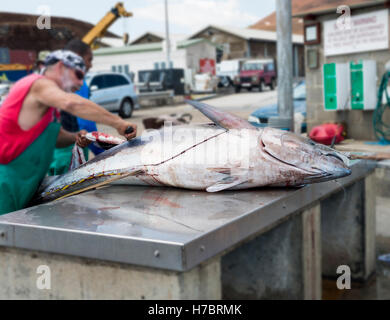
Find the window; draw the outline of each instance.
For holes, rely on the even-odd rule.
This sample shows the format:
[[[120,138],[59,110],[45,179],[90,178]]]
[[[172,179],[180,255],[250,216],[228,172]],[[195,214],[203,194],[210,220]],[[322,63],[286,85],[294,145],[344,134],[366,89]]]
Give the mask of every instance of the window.
[[[124,77],[119,75],[106,75],[105,78],[105,82],[106,80],[107,87],[114,87],[118,86],[127,85],[129,84],[128,80]]]
[[[105,86],[104,76],[98,76],[94,78],[93,79],[91,82],[90,87],[95,86],[97,86],[98,89],[102,89],[106,87]]]
[[[129,74],[129,65],[124,65],[124,72],[127,74]]]
[[[156,62],[154,64],[154,69],[157,70],[159,69],[159,64],[160,63]]]
[[[112,66],[111,69],[113,72],[116,72],[116,66]]]
[[[116,82],[115,75],[107,75],[103,78],[105,78],[106,87],[111,88],[111,87],[115,87],[117,85]]]
[[[161,69],[165,69],[166,68],[166,64],[167,63],[163,62],[161,64]]]
[[[123,70],[121,65],[119,65],[118,68],[118,72],[121,73],[123,72]]]
[[[116,82],[118,86],[127,85],[129,84],[128,80],[125,77],[117,75],[118,76],[114,76],[116,77]]]

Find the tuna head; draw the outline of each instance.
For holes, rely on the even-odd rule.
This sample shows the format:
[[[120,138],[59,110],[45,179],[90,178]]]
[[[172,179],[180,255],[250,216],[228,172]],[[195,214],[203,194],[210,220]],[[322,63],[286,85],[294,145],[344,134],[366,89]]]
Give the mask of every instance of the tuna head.
[[[261,135],[261,143],[264,151],[277,160],[286,164],[300,169],[305,172],[305,177],[303,183],[309,183],[326,181],[350,175],[351,171],[346,164],[348,160],[344,155],[329,147],[316,143],[311,140],[303,138],[303,137],[290,132],[267,127],[263,131]]]

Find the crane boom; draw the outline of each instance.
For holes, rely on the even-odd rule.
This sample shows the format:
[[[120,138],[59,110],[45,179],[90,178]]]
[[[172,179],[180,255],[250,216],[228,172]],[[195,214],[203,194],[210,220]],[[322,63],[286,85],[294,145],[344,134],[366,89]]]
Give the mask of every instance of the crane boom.
[[[124,7],[122,2],[118,2],[113,9],[109,12],[97,23],[95,27],[90,30],[83,38],[82,41],[91,47],[96,39],[102,37],[110,26],[120,17],[130,17],[133,15],[131,12],[127,12]]]

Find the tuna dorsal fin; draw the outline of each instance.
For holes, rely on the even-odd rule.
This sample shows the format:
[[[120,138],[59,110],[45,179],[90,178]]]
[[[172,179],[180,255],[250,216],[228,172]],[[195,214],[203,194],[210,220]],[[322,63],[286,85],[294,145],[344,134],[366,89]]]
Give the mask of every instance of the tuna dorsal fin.
[[[197,109],[216,124],[226,129],[248,129],[255,130],[257,129],[247,121],[237,116],[230,113],[219,110],[218,109],[207,104],[192,100],[186,100],[184,101]]]

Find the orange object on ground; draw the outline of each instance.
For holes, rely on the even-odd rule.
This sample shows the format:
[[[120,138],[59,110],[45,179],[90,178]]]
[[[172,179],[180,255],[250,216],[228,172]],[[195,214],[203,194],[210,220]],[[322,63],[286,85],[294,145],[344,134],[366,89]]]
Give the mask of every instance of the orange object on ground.
[[[334,137],[336,136],[335,143],[338,143],[344,140],[344,128],[342,125],[338,124],[326,123],[328,124],[323,124],[315,127],[310,131],[309,136],[313,141],[327,145],[331,145]]]

